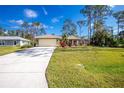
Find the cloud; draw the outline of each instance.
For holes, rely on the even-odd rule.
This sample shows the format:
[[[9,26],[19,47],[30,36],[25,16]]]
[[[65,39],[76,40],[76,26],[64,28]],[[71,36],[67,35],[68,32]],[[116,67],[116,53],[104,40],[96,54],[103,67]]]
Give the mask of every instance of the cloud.
[[[50,29],[53,29],[55,27],[51,26],[50,25]]]
[[[52,21],[52,23],[56,23],[60,21],[59,20],[58,18],[53,18]]]
[[[32,22],[27,23],[31,26],[32,24]]]
[[[114,5],[108,5],[112,8],[114,8],[116,6]]]
[[[61,19],[65,16],[59,16],[59,19]]]
[[[19,24],[17,25],[21,25],[25,22],[24,21],[20,19],[21,20],[9,20],[9,22]]]
[[[48,13],[44,7],[42,7],[42,9],[45,15],[48,15]]]
[[[49,26],[44,24],[43,23],[43,28],[46,29],[48,29]]]
[[[54,27],[49,25],[43,24],[42,23],[42,27],[45,29],[53,29]]]
[[[18,29],[20,27],[18,26],[11,26],[10,28]]]
[[[64,16],[61,16],[57,17],[52,18],[52,21],[51,19],[52,23],[58,23],[63,17]]]
[[[36,13],[36,11],[29,9],[25,9],[24,12],[25,16],[31,18],[35,18],[39,15]]]

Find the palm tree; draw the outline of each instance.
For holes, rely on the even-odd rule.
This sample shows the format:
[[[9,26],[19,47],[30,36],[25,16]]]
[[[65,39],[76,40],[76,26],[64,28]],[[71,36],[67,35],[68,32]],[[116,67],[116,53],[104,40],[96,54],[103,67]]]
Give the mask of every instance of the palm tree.
[[[33,25],[35,28],[34,36],[35,34],[36,36],[39,30],[40,22],[34,22]]]
[[[85,23],[85,21],[84,20],[81,20],[77,21],[77,23],[80,29],[80,38],[81,36],[82,28]]]

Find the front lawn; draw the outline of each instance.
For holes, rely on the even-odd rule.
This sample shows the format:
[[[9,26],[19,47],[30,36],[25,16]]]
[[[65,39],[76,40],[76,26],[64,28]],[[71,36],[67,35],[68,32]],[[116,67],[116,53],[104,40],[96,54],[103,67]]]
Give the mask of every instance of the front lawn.
[[[84,88],[93,87],[97,88],[98,87],[110,87],[108,88],[115,87],[124,87],[124,48],[107,48],[89,47],[80,47],[76,48],[66,48],[68,49],[57,48],[53,54],[53,55],[48,66],[46,73],[47,78],[49,87],[53,87],[66,88],[70,87],[72,88],[76,87],[75,88],[81,87]]]
[[[21,48],[20,47],[8,46],[0,46],[0,56],[6,54],[10,53],[21,50]]]

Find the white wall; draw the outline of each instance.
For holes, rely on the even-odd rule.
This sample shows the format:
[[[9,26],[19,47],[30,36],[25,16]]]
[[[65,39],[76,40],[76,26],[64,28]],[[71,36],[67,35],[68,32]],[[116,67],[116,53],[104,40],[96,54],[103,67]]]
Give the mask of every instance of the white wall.
[[[20,46],[29,45],[29,42],[27,41],[20,41]]]

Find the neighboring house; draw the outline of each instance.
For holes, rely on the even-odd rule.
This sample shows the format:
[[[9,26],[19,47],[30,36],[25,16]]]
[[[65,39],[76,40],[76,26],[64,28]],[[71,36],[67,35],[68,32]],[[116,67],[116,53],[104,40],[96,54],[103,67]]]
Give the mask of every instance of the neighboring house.
[[[72,36],[70,36],[67,38],[69,42],[69,45],[74,46],[80,45],[82,42],[81,38],[74,36],[70,35]]]
[[[0,46],[17,46],[18,45],[19,46],[30,45],[30,40],[25,39],[17,36],[0,36]]]
[[[62,39],[62,37],[61,36],[51,35],[44,35],[40,36],[37,36],[35,37],[38,43],[37,47],[38,46],[45,47],[49,46],[53,47],[51,46],[60,46],[60,39]],[[73,46],[79,45],[81,41],[82,40],[78,37],[74,36],[70,36],[66,39],[68,39],[69,43]]]

